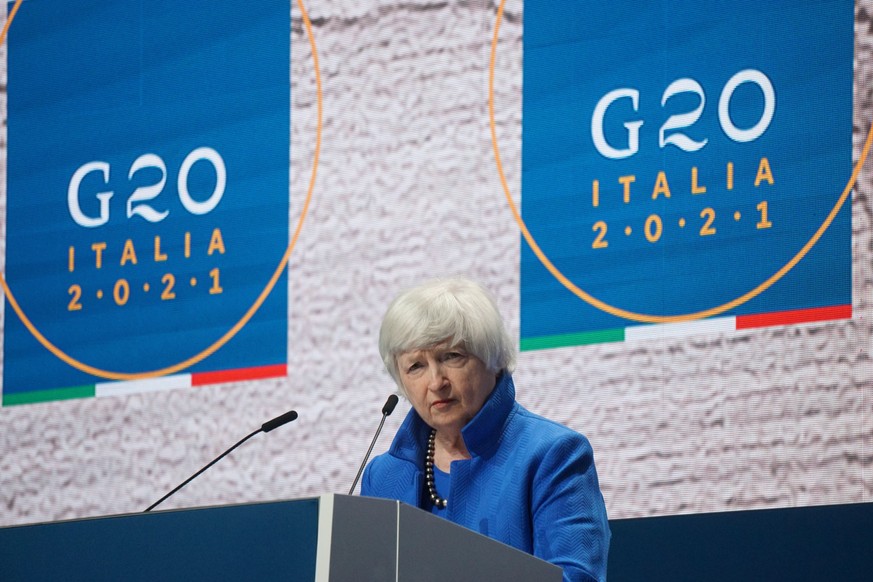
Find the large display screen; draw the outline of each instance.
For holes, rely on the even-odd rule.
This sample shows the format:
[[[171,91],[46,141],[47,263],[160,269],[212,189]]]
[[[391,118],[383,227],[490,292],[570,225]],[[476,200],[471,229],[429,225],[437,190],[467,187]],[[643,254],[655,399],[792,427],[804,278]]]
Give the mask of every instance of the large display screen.
[[[166,509],[347,492],[394,386],[377,353],[380,317],[398,291],[433,277],[464,274],[491,289],[521,352],[515,378],[519,401],[533,411],[569,426],[590,438],[610,518],[866,502],[873,492],[873,239],[870,146],[873,135],[873,0],[606,2],[515,0],[433,3],[416,0],[98,1],[25,0],[8,2],[0,64],[3,77],[0,173],[3,310],[0,405],[0,525],[141,511],[262,423],[293,408],[299,419],[247,443],[165,502]],[[384,451],[410,405],[401,401],[375,448]]]

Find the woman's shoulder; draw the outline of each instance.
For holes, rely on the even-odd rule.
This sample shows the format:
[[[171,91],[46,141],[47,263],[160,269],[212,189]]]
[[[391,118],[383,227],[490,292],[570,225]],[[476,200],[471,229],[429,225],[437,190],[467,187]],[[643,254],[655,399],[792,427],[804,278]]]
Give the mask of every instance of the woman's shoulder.
[[[580,439],[587,441],[587,438],[582,434],[556,421],[530,411],[518,403],[515,416],[519,424],[525,429],[548,435],[552,438]]]
[[[409,460],[401,458],[388,451],[372,457],[367,465],[367,470],[378,472],[383,471],[390,472],[394,472],[410,466],[410,470],[415,470],[414,464]]]
[[[540,450],[557,448],[562,449],[573,449],[579,451],[591,451],[591,446],[587,438],[582,434],[560,423],[530,411],[519,404],[507,427],[507,435],[513,441],[517,443],[524,441]]]

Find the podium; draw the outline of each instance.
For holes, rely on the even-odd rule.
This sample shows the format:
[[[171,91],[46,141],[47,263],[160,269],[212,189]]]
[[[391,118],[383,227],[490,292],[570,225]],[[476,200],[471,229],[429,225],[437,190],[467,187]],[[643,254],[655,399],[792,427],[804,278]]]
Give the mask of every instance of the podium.
[[[32,580],[98,581],[123,580],[253,580],[260,579],[317,582],[390,582],[479,582],[491,580],[560,582],[563,576],[559,567],[398,501],[339,495],[323,495],[316,498],[143,513],[0,528],[0,578],[6,582]]]

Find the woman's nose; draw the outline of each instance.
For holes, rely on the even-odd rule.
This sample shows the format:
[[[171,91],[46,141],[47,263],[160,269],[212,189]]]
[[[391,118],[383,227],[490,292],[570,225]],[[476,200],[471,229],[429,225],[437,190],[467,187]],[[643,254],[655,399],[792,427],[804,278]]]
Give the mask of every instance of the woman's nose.
[[[442,388],[445,383],[446,378],[442,366],[438,363],[429,366],[428,389],[435,390]]]

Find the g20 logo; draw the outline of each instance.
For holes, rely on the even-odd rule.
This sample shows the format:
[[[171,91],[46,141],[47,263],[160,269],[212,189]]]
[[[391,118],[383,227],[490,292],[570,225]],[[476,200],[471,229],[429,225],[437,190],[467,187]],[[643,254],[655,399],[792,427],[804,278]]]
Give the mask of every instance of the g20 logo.
[[[775,112],[776,96],[772,82],[763,72],[753,69],[745,69],[732,76],[722,89],[718,102],[718,115],[720,127],[727,137],[736,142],[750,142],[760,137],[768,128]],[[690,111],[670,116],[659,128],[659,147],[664,148],[668,145],[673,145],[685,151],[696,151],[707,145],[708,139],[696,140],[681,131],[694,125],[702,115],[706,102],[706,94],[700,83],[690,77],[674,80],[664,91],[661,98],[661,107],[665,106],[669,100],[683,93],[697,95],[698,106]],[[639,151],[639,133],[645,121],[640,118],[623,122],[627,138],[624,147],[609,144],[604,133],[604,118],[608,109],[616,102],[622,99],[630,99],[634,113],[639,109],[640,90],[632,88],[618,88],[604,95],[595,106],[591,120],[591,137],[598,152],[606,158],[615,159],[629,158]],[[756,85],[763,95],[764,104],[759,118],[750,128],[738,128],[730,116],[730,103],[736,89],[745,82]]]
[[[223,196],[226,185],[226,167],[222,157],[216,150],[208,147],[200,147],[187,154],[180,167],[177,179],[177,191],[182,204],[189,213],[196,215],[207,214],[217,206]],[[148,168],[157,168],[160,172],[160,178],[156,183],[136,188],[127,199],[127,219],[137,215],[152,223],[161,221],[167,217],[169,210],[159,211],[146,203],[158,197],[165,187],[167,178],[167,168],[162,158],[152,152],[140,156],[133,162],[128,171],[128,180],[132,179],[135,174]],[[114,192],[108,191],[96,193],[96,197],[99,201],[99,215],[90,217],[84,213],[80,204],[80,190],[82,181],[90,174],[96,172],[101,173],[104,184],[108,184],[110,177],[110,164],[103,161],[93,161],[80,166],[71,177],[68,187],[68,209],[71,216],[78,225],[88,228],[98,227],[108,223],[110,216],[109,200],[113,197]],[[213,191],[204,201],[197,201],[191,196],[188,184],[189,173],[194,164],[200,161],[208,162],[212,166],[216,179]]]

